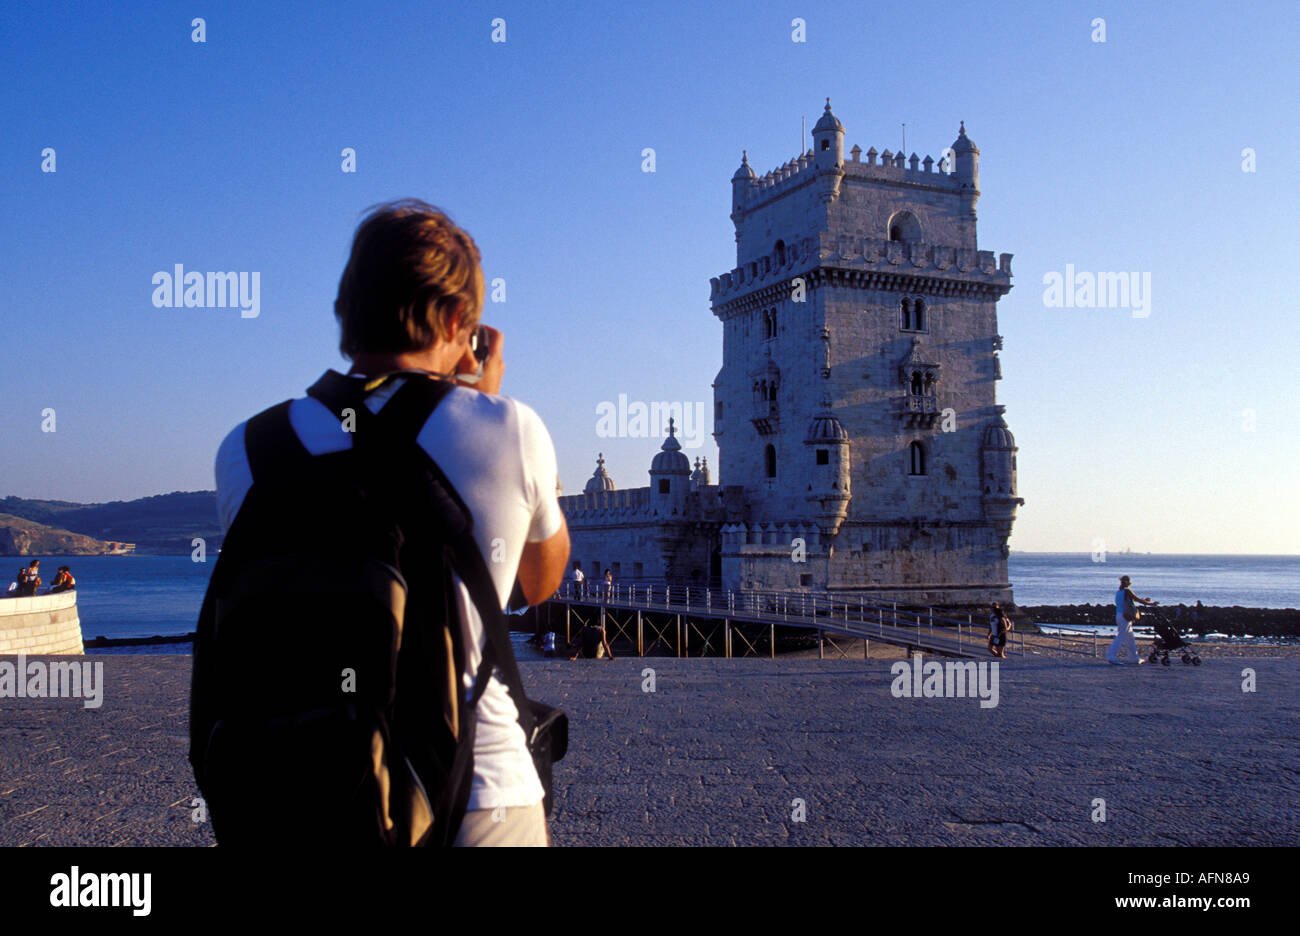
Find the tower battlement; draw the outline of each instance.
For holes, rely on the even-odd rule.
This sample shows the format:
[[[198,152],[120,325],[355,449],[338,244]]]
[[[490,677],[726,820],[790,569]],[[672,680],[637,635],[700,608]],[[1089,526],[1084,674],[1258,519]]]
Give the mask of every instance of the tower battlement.
[[[874,271],[882,275],[877,280],[884,285],[889,278],[931,276],[925,286],[949,294],[977,291],[981,283],[999,291],[999,295],[1010,288],[1012,253],[1001,253],[995,262],[993,251],[967,249],[920,242],[909,243],[828,231],[772,251],[711,280],[710,300],[724,302],[768,286],[778,285],[789,292],[793,276],[827,266],[849,270]],[[955,279],[954,274],[974,274],[973,278]],[[913,288],[916,283],[899,283],[900,288]]]

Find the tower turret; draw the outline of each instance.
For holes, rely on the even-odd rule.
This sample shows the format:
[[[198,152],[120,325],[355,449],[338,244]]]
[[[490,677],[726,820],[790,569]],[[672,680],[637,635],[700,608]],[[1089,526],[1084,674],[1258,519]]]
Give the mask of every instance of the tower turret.
[[[616,489],[615,483],[606,471],[603,453],[598,453],[597,467],[586,483],[584,490],[587,493],[596,493],[612,491]]]
[[[736,213],[743,204],[750,190],[757,185],[756,174],[747,161],[747,151],[742,151],[742,162],[732,178],[733,199],[732,206],[733,220]]]
[[[1008,541],[1018,505],[1025,503],[1023,499],[1016,496],[1016,453],[1018,448],[1003,416],[1006,407],[999,405],[995,407],[996,419],[985,428],[981,450],[981,480],[983,509],[986,517],[993,522],[1004,556],[1009,553]]]
[[[822,202],[829,203],[838,198],[842,178],[844,174],[843,163],[843,151],[844,127],[832,112],[829,96],[823,114],[814,126],[812,133],[814,144],[814,166],[817,173],[817,184]]]
[[[681,517],[690,488],[691,465],[689,459],[681,450],[681,445],[675,437],[675,421],[670,417],[667,437],[652,462],[650,469],[651,503],[661,518]]]
[[[962,210],[969,220],[974,220],[976,216],[975,207],[980,195],[979,188],[978,159],[980,151],[967,135],[962,120],[958,137],[951,146],[954,153],[954,178],[960,183]]]
[[[805,499],[816,504],[816,519],[823,536],[835,536],[846,516],[851,498],[851,473],[849,436],[839,419],[833,414],[829,394],[823,394],[821,410],[811,421],[804,442],[812,454],[811,482]]]

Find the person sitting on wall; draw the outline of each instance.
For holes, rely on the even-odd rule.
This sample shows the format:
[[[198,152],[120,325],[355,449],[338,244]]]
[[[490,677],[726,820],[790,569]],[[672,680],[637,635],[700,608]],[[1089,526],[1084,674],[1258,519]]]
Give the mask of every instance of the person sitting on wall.
[[[568,659],[575,662],[580,654],[587,659],[597,659],[605,657],[613,661],[614,655],[603,627],[587,623],[579,632],[567,649],[573,649],[576,642],[579,646]]]
[[[22,577],[19,580],[19,596],[34,596],[42,583],[39,573],[39,560],[32,560],[28,567],[21,573]]]
[[[70,567],[65,565],[60,567],[50,589],[50,593],[57,593],[76,589],[75,580],[70,571]]]

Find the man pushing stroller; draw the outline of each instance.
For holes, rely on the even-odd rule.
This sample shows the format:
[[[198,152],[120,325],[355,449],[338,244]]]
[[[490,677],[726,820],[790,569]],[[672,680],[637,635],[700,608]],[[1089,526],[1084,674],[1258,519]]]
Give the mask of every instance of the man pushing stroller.
[[[1147,662],[1138,655],[1132,628],[1140,616],[1136,607],[1137,603],[1158,606],[1159,602],[1137,596],[1131,589],[1131,578],[1125,575],[1120,577],[1120,587],[1115,597],[1117,633],[1106,655],[1107,662],[1116,665],[1120,663],[1118,656],[1122,650],[1127,652],[1129,663],[1140,664]]]

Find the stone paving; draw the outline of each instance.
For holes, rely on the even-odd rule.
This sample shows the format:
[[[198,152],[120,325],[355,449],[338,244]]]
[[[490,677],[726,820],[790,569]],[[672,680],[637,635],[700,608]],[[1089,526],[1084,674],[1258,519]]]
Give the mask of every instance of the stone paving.
[[[1300,844],[1300,669],[1293,660],[1208,660],[1204,667],[1112,667],[1093,661],[1007,661],[1000,668],[998,707],[984,709],[977,698],[894,698],[888,661],[620,659],[612,661],[529,660],[522,667],[530,693],[571,715],[571,751],[556,769],[556,805],[551,827],[555,845],[824,845],[901,844],[1195,845]],[[211,845],[210,826],[190,821],[196,791],[186,757],[189,656],[116,655],[87,658],[105,662],[104,705],[86,710],[80,700],[0,699],[0,844]],[[1245,667],[1256,670],[1257,692],[1241,691]],[[654,667],[655,693],[643,692],[645,667]],[[1092,822],[1096,799],[1105,799],[1105,822]],[[805,821],[794,821],[801,799]]]

